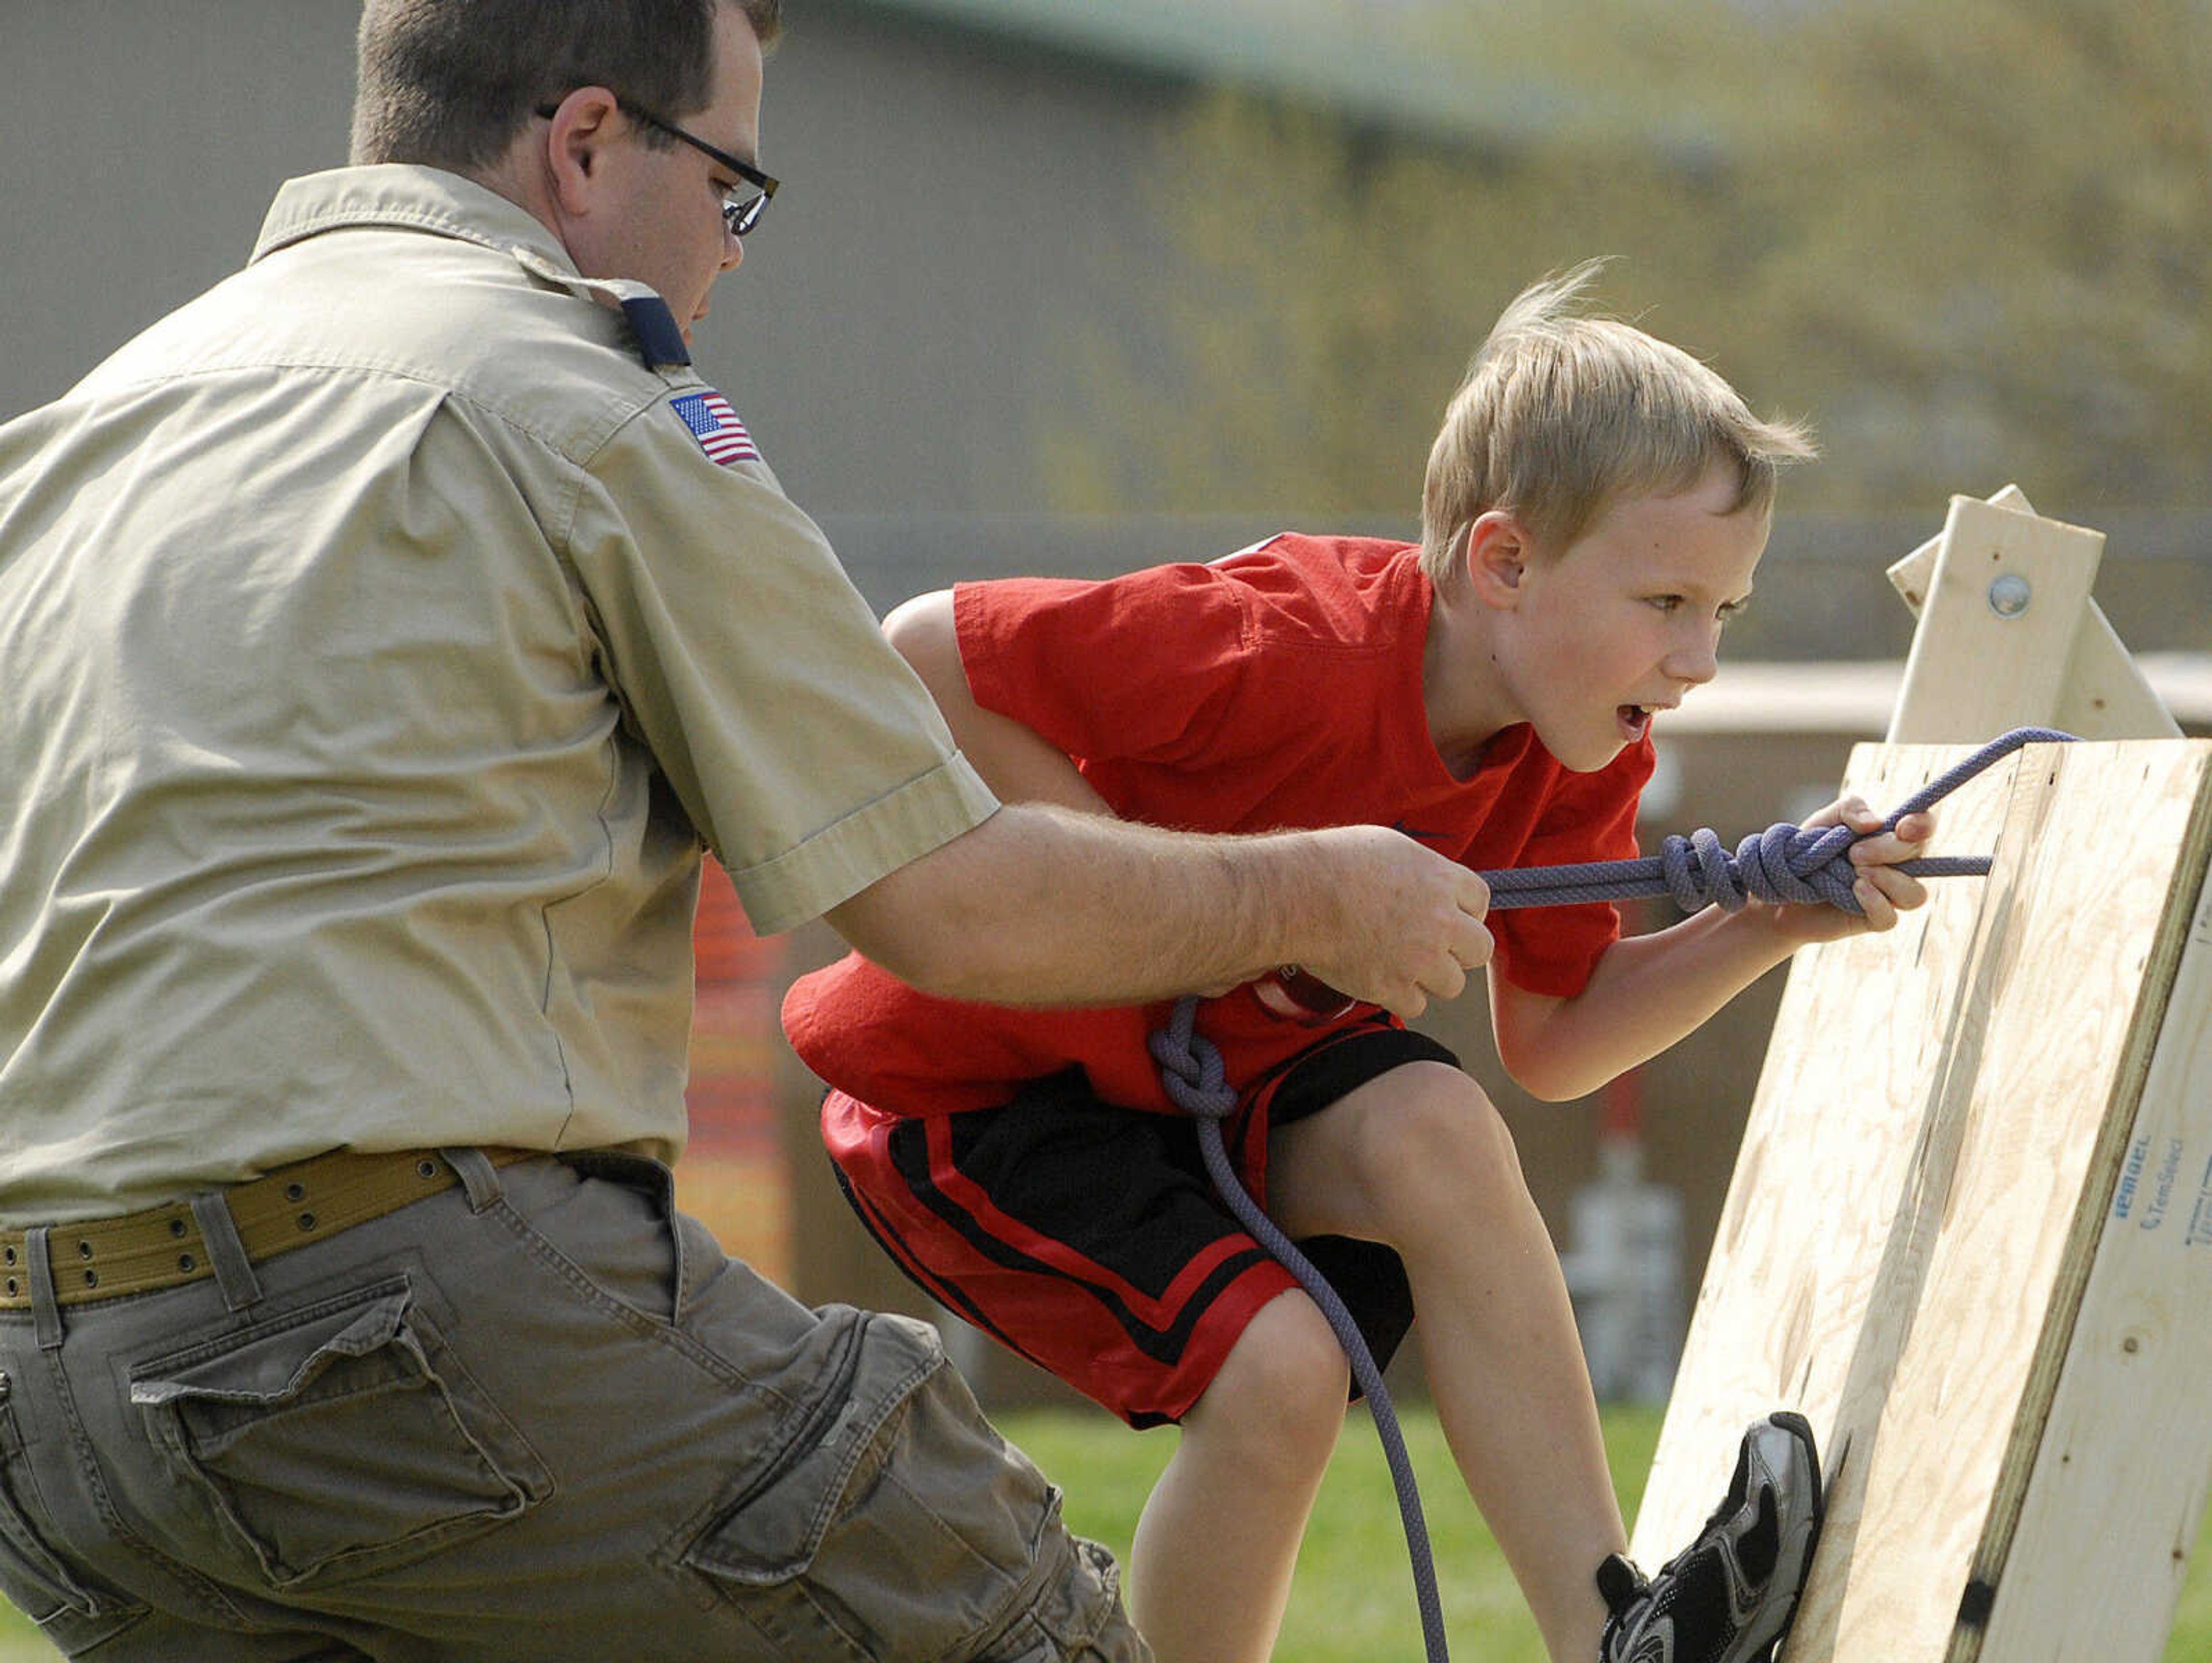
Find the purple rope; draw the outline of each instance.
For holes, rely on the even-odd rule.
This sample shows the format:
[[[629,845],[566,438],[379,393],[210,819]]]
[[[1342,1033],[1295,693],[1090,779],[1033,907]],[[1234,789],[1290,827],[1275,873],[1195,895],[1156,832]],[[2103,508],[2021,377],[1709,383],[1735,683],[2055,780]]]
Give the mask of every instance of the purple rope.
[[[1856,873],[1848,855],[1860,836],[1846,827],[1809,828],[1783,822],[1744,839],[1732,856],[1710,828],[1666,839],[1658,854],[1638,859],[1484,872],[1493,910],[1670,895],[1686,913],[1712,903],[1734,912],[1751,900],[1789,903],[1825,903],[1856,915],[1863,913],[1851,892]],[[2032,743],[2066,743],[2074,737],[2049,729],[2022,727],[1995,739],[1909,798],[1884,821],[1881,832],[1892,831],[1906,815],[1923,811],[1993,764]],[[1987,857],[1939,857],[1900,863],[1897,870],[1916,877],[1980,876],[1990,870]]]
[[[1209,1175],[1238,1220],[1254,1238],[1293,1275],[1325,1314],[1366,1398],[1390,1467],[1409,1551],[1428,1663],[1445,1663],[1448,1658],[1440,1598],[1418,1484],[1389,1393],[1356,1320],[1322,1274],[1262,1211],[1239,1182],[1225,1152],[1220,1123],[1237,1108],[1237,1093],[1226,1083],[1224,1065],[1218,1048],[1195,1031],[1196,997],[1179,999],[1166,1029],[1150,1035],[1149,1047],[1170,1098],[1197,1120],[1200,1149]]]
[[[1484,872],[1494,910],[1668,895],[1688,913],[1713,903],[1735,912],[1752,898],[1771,902],[1825,903],[1858,915],[1849,851],[1861,838],[1845,826],[1810,829],[1783,822],[1743,841],[1732,858],[1710,829],[1667,839],[1659,855],[1642,859]],[[1261,1211],[1238,1181],[1225,1150],[1220,1125],[1238,1106],[1218,1049],[1196,1031],[1197,997],[1179,999],[1164,1029],[1149,1036],[1148,1045],[1170,1100],[1197,1119],[1201,1154],[1210,1176],[1237,1220],[1298,1282],[1327,1317],[1370,1406],[1392,1475],[1409,1552],[1428,1663],[1449,1663],[1439,1593],[1418,1485],[1391,1399],[1356,1320],[1320,1272]],[[2071,743],[2075,737],[2052,730],[2023,726],[1998,737],[1915,793],[1885,819],[1876,835],[1892,831],[1906,815],[1924,810],[1998,761],[2032,743]],[[1900,863],[1899,870],[1920,877],[1986,874],[1991,864],[1986,857],[1943,857]]]

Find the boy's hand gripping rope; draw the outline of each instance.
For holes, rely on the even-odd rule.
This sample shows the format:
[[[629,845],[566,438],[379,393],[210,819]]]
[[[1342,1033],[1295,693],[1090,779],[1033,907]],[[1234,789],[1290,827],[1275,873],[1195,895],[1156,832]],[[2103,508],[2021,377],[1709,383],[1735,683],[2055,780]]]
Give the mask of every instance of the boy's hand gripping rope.
[[[1854,914],[1863,913],[1852,892],[1856,873],[1848,854],[1861,836],[1846,827],[1807,828],[1784,822],[1743,839],[1732,857],[1710,828],[1665,839],[1659,854],[1640,859],[1485,872],[1493,910],[1668,895],[1687,913],[1711,903],[1734,912],[1753,899],[1781,904],[1823,902]],[[1887,816],[1875,835],[1892,832],[1906,816],[1926,810],[2001,759],[2033,743],[2068,743],[2074,736],[2048,729],[2023,726],[1995,739],[1910,797]],[[1979,876],[1990,870],[1987,857],[1939,857],[1900,863],[1895,870],[1916,877]]]
[[[1846,827],[1810,828],[1783,823],[1744,840],[1732,858],[1709,828],[1666,840],[1660,854],[1643,859],[1484,872],[1494,910],[1669,895],[1686,913],[1712,903],[1735,912],[1752,898],[1771,902],[1823,903],[1860,915],[1849,851],[1861,838]],[[1197,997],[1178,1000],[1166,1029],[1150,1035],[1149,1047],[1170,1100],[1199,1120],[1200,1144],[1208,1174],[1240,1223],[1295,1277],[1328,1318],[1368,1403],[1392,1473],[1413,1572],[1428,1663],[1448,1663],[1440,1599],[1418,1487],[1391,1399],[1356,1321],[1322,1275],[1256,1205],[1239,1182],[1225,1151],[1220,1125],[1238,1104],[1218,1048],[1196,1032]],[[1908,815],[1924,810],[2002,758],[2033,743],[2071,743],[2075,735],[2024,726],[1994,740],[1906,799],[1871,836],[1892,831]],[[1896,870],[1918,877],[1978,876],[1990,870],[1988,857],[1941,857],[1900,863]]]

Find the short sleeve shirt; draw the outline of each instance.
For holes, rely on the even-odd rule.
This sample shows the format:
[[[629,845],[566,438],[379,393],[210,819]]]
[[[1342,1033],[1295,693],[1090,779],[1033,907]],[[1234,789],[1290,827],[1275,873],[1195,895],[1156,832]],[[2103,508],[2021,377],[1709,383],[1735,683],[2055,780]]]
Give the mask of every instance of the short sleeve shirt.
[[[962,662],[978,703],[1024,723],[1066,752],[1118,815],[1160,825],[1235,834],[1370,822],[1391,826],[1477,871],[1632,857],[1637,804],[1654,759],[1646,738],[1594,774],[1570,772],[1522,724],[1496,735],[1467,779],[1449,772],[1430,735],[1421,678],[1432,592],[1413,549],[1397,542],[1288,534],[1212,564],[1166,565],[1103,582],[1022,579],[960,586],[953,601]],[[795,986],[785,1006],[786,1031],[817,1075],[878,1108],[909,1114],[949,1112],[1003,1102],[1021,1081],[1081,1065],[1101,1096],[1132,1107],[1170,1110],[1145,1045],[1167,1007],[1062,1012],[1011,1011],[927,998],[855,955]],[[1616,909],[1602,904],[1495,913],[1495,973],[1534,992],[1570,998],[1620,931]],[[1315,1029],[1278,1019],[1246,988],[1207,1004],[1200,1022],[1240,1085],[1315,1041]]]
[[[544,226],[492,191],[438,169],[381,166],[312,176],[283,188],[247,268],[149,330],[56,403],[0,429],[0,767],[15,798],[0,826],[0,1221],[61,1219],[125,1211],[323,1150],[488,1143],[551,1149],[621,1146],[672,1158],[682,1144],[693,918],[702,847],[719,855],[757,931],[786,930],[976,824],[996,807],[812,524],[788,501],[729,404],[685,365],[653,364],[617,300],[642,286],[586,283]]]

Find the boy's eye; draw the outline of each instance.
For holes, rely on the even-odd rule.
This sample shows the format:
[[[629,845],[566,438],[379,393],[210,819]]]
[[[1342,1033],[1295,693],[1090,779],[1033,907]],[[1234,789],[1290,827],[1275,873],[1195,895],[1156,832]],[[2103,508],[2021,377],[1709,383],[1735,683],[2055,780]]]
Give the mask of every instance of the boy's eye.
[[[1662,614],[1673,614],[1682,609],[1687,603],[1686,598],[1678,594],[1663,594],[1646,598],[1647,603]],[[1722,602],[1715,610],[1714,616],[1717,622],[1726,623],[1739,616],[1748,603],[1738,601]]]

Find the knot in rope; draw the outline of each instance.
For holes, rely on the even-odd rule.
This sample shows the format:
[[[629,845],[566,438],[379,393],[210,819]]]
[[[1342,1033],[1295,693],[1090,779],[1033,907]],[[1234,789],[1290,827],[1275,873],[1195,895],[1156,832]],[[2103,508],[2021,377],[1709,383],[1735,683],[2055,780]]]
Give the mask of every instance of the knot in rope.
[[[1236,1111],[1237,1094],[1226,1082],[1224,1064],[1218,1048],[1195,1030],[1195,1017],[1199,1001],[1195,997],[1184,997],[1173,1008],[1167,1028],[1147,1035],[1148,1048],[1154,1061],[1160,1065],[1162,1086],[1172,1102],[1184,1112],[1210,1121],[1225,1119]]]
[[[1809,828],[1783,822],[1744,839],[1731,857],[1714,831],[1702,828],[1688,836],[1669,835],[1662,843],[1660,858],[1667,894],[1687,913],[1712,903],[1734,913],[1753,899],[1772,903],[1823,903],[1860,916],[1864,911],[1852,892],[1856,873],[1849,850],[1859,839],[1846,827]]]
[[[1659,854],[1635,859],[1484,871],[1492,911],[1669,895],[1688,913],[1711,903],[1735,912],[1749,900],[1790,903],[1822,902],[1857,916],[1864,913],[1852,890],[1857,872],[1848,857],[1862,836],[1845,827],[1806,828],[1784,822],[1746,839],[1732,856],[1710,828],[1667,839]],[[1873,836],[1894,831],[1905,816],[1927,809],[1992,764],[2032,743],[2069,743],[2073,737],[2048,728],[2020,728],[1995,739],[1917,792],[1890,814]],[[1938,855],[1900,862],[1893,870],[1915,877],[1984,875],[1990,869],[1988,857]]]

